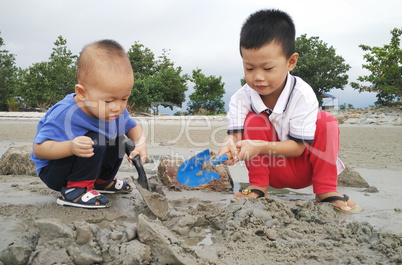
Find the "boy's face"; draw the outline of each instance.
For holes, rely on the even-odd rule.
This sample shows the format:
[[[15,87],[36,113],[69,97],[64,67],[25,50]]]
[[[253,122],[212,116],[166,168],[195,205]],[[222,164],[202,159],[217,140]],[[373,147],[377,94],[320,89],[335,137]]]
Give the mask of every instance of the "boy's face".
[[[262,98],[272,98],[277,99],[285,85],[288,71],[292,71],[297,62],[298,54],[294,53],[288,60],[283,52],[282,46],[273,40],[272,42],[258,49],[247,49],[241,48],[245,78],[248,85],[260,94]],[[266,106],[272,108],[274,106]]]
[[[84,89],[85,93],[81,108],[89,116],[109,122],[115,120],[123,113],[126,108],[128,99],[131,93],[134,81],[132,72],[127,71],[116,73],[111,73],[108,71],[100,71],[95,74],[95,81],[87,85]]]

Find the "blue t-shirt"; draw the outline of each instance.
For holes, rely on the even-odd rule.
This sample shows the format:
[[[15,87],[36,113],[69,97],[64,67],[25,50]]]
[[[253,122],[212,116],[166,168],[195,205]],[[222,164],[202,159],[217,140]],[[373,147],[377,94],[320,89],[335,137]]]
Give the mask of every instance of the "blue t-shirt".
[[[106,122],[100,119],[96,119],[89,116],[81,110],[74,100],[74,93],[68,95],[62,100],[57,103],[47,111],[47,112],[40,120],[37,127],[37,131],[34,139],[34,143],[42,143],[48,140],[59,141],[57,142],[72,140],[76,137],[85,135],[89,131],[93,131],[104,135],[110,139],[124,134],[136,126],[136,122],[131,117],[126,109],[116,120],[110,122]],[[37,158],[32,151],[31,158],[36,166],[37,175],[39,176],[40,170],[48,164],[49,160],[41,159]]]

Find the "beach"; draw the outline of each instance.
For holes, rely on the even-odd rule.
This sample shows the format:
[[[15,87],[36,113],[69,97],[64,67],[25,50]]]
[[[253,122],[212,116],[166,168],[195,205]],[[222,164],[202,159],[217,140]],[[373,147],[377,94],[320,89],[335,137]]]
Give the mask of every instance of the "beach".
[[[146,206],[137,190],[125,195],[107,195],[113,204],[110,208],[98,210],[86,210],[56,205],[57,193],[47,188],[38,177],[23,175],[0,175],[0,182],[0,264],[18,264],[17,254],[27,264],[48,264],[56,261],[62,264],[293,264],[397,264],[402,262],[402,164],[402,127],[391,124],[359,123],[348,122],[340,125],[340,157],[344,164],[358,171],[369,185],[376,188],[379,192],[371,192],[361,188],[339,187],[339,192],[347,194],[365,208],[362,212],[353,214],[339,213],[329,203],[313,203],[314,195],[311,187],[300,190],[271,190],[265,199],[232,201],[233,192],[171,191],[163,187],[170,207],[168,220],[157,220]],[[151,160],[145,166],[148,177],[156,175],[161,156],[187,159],[206,148],[217,153],[226,132],[226,118],[222,116],[197,116],[191,117],[151,116],[147,117],[134,117],[144,130]],[[0,115],[0,156],[12,146],[31,145],[41,113],[30,114]],[[228,168],[236,187],[248,182],[247,171],[242,162]],[[130,176],[136,176],[136,169],[126,162],[121,168],[118,176],[130,182]]]

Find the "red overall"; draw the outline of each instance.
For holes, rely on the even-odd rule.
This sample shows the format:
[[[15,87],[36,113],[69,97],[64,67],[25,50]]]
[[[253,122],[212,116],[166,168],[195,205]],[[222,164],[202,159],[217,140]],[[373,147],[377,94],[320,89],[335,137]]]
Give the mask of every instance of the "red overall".
[[[330,114],[323,111],[319,111],[317,116],[316,129],[313,143],[307,143],[305,151],[298,157],[292,158],[288,158],[264,155],[259,155],[250,160],[246,161],[246,165],[249,172],[249,183],[260,187],[269,186],[280,189],[285,188],[299,189],[313,185],[313,190],[315,194],[319,194],[337,191],[337,161],[339,149],[339,130],[337,120]],[[271,141],[279,141],[277,134],[266,113],[263,112],[257,115],[253,113],[248,114],[244,126],[243,139]]]

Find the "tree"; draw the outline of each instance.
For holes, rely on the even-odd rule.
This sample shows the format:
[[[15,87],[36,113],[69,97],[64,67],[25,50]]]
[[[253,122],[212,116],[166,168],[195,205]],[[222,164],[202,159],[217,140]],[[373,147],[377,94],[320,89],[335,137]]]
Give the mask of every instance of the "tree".
[[[189,78],[187,74],[182,74],[182,67],[174,67],[174,64],[168,57],[169,54],[167,50],[163,50],[163,55],[158,57],[159,59],[156,65],[156,72],[155,76],[159,81],[161,85],[159,89],[162,93],[162,102],[159,104],[165,107],[169,107],[172,111],[174,106],[181,107],[185,99],[185,93],[188,89],[187,86],[187,82]]]
[[[345,73],[350,69],[350,65],[346,64],[342,56],[336,55],[335,49],[322,41],[317,37],[313,37],[307,38],[306,34],[296,38],[296,50],[299,54],[297,66],[293,69],[292,74],[300,77],[308,83],[314,90],[321,106],[322,104],[322,100],[321,95],[324,93],[329,91],[334,88],[343,90],[344,86],[348,84],[348,75]]]
[[[153,102],[157,101],[161,101],[161,97],[154,88],[158,86],[154,84],[156,80],[148,76],[149,77],[139,78],[135,79],[133,88],[131,92],[131,96],[129,98],[128,103],[129,107],[128,107],[130,111],[143,111],[145,112],[149,110]]]
[[[134,84],[129,102],[132,110],[148,111],[151,108],[156,115],[158,112],[158,106],[162,105],[171,109],[176,106],[181,107],[183,102],[185,101],[185,91],[187,91],[187,86],[188,76],[182,74],[182,68],[180,67],[175,68],[173,63],[168,57],[168,51],[163,49],[163,54],[156,60],[154,55],[150,49],[146,48],[141,44],[137,42],[129,49],[128,54],[133,68],[135,80],[134,79]]]
[[[246,84],[246,80],[245,77],[242,77],[240,81],[240,83],[242,87]]]
[[[132,90],[131,95],[128,101],[128,107],[130,111],[134,110],[141,111],[147,111],[153,99],[151,97],[149,92],[150,82],[149,77],[154,74],[154,60],[155,56],[150,49],[146,48],[141,44],[139,42],[135,42],[127,52],[133,69],[134,75],[134,84]]]
[[[18,70],[15,64],[15,58],[14,54],[10,54],[8,50],[0,50],[0,95],[1,93],[0,102],[0,111],[8,110],[8,106],[7,102],[10,102],[10,100],[13,100],[16,95],[14,93],[15,87],[15,83],[17,75]],[[0,37],[0,49],[4,44],[4,40]]]
[[[155,72],[155,56],[153,52],[148,48],[144,47],[144,45],[139,43],[140,42],[135,42],[131,47],[128,52],[127,51],[133,70],[135,79],[136,78],[143,78],[148,76],[152,76]]]
[[[221,76],[217,77],[213,76],[208,77],[201,73],[201,69],[193,70],[192,77],[191,81],[195,83],[194,88],[195,91],[189,96],[190,100],[188,104],[188,112],[191,114],[196,114],[200,113],[209,114],[215,114],[224,113],[224,108],[225,104],[222,98],[225,93],[224,84],[221,80]]]
[[[359,92],[365,91],[372,92],[377,92],[375,105],[380,106],[385,106],[397,101],[401,102],[402,94],[402,52],[400,42],[400,37],[402,34],[402,29],[394,28],[391,32],[392,36],[390,44],[383,47],[372,47],[365,45],[358,45],[364,51],[369,51],[363,57],[367,63],[362,65],[363,68],[369,70],[372,74],[358,77],[358,81],[363,82],[369,82],[367,83],[361,84],[354,82],[350,83],[352,87],[359,90]]]
[[[25,107],[29,109],[34,109],[38,107],[42,110],[45,110],[52,105],[53,100],[54,96],[52,90],[49,86],[48,74],[49,62],[39,62],[41,63],[36,63],[29,67],[28,69],[22,70],[20,72],[21,79],[19,81],[18,91],[24,101]]]
[[[27,69],[21,72],[20,92],[28,108],[34,108],[39,107],[41,110],[45,110],[52,105],[64,98],[68,94],[74,92],[74,87],[76,83],[76,70],[77,56],[73,55],[71,51],[66,48],[67,41],[61,35],[54,43],[55,47],[52,52],[48,62],[44,62],[36,63]]]
[[[77,62],[78,56],[72,54],[71,50],[67,49],[67,40],[63,39],[60,35],[54,44],[56,47],[54,48],[50,58],[49,67],[50,65],[50,80],[52,80],[53,87],[57,88],[60,93],[60,98],[56,101],[58,101],[68,94],[74,92],[74,88],[77,81],[76,75],[77,67]]]

